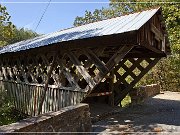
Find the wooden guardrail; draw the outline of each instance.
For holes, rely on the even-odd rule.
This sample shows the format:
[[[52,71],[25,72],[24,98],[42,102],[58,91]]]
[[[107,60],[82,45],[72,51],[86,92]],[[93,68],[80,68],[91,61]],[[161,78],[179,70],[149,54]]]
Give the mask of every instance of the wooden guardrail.
[[[15,110],[16,109],[24,113],[32,116],[36,116],[38,113],[38,109],[40,101],[40,98],[44,90],[44,85],[37,84],[19,83],[11,81],[6,81],[0,80],[0,87],[2,87],[2,89],[6,89],[15,106]],[[64,89],[60,89],[56,86],[54,85],[50,85],[47,90],[45,100],[42,107],[42,113],[46,113],[50,111],[57,111],[64,107],[77,104],[77,103],[81,103],[80,102],[84,96],[85,92],[72,90],[68,89],[69,90]]]

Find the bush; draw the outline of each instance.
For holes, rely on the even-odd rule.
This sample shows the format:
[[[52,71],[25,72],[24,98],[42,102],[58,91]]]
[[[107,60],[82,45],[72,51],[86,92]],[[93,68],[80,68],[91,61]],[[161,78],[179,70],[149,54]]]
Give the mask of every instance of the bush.
[[[19,111],[15,110],[15,108],[12,102],[8,96],[7,91],[8,90],[5,90],[0,87],[0,126],[10,124],[21,120],[27,117],[26,116],[26,115],[23,114],[18,112]]]

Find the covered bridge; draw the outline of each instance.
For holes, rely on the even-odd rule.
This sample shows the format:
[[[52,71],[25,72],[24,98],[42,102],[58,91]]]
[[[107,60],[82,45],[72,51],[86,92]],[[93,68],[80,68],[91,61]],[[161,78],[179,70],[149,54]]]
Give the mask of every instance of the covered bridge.
[[[112,105],[118,105],[121,101],[135,85],[161,58],[166,56],[170,51],[169,43],[164,23],[163,21],[161,8],[157,8],[125,15],[118,17],[67,29],[44,35],[31,39],[6,46],[0,49],[0,79],[1,85],[7,90],[17,109],[32,116],[50,111],[56,111],[65,106],[67,106],[81,102],[101,102]]]

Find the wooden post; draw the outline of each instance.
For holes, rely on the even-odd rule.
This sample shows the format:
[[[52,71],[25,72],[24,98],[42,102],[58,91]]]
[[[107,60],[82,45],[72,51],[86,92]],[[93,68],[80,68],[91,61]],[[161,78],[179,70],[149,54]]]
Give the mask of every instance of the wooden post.
[[[38,111],[38,115],[42,112],[42,108],[44,100],[45,99],[46,93],[48,86],[49,80],[53,70],[57,56],[57,53],[56,53],[53,58],[53,60],[51,64],[50,63],[50,68],[47,74],[47,79],[45,83],[44,90],[44,92],[43,92],[41,97],[40,100]]]
[[[111,76],[109,84],[109,88],[112,93],[109,97],[109,102],[111,106],[114,106],[114,78],[115,80],[114,75],[114,68],[110,73],[110,78]]]

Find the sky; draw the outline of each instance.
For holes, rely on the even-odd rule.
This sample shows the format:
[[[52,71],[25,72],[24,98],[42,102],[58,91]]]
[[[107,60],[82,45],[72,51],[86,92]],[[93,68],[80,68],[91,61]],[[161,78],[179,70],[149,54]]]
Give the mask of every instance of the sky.
[[[108,7],[108,0],[56,0],[52,0],[40,24],[36,31],[37,32],[41,34],[44,34],[53,32],[67,28],[72,27],[76,16],[83,16],[85,12],[85,10],[92,11],[96,9],[100,9],[103,7]],[[35,30],[36,27],[47,5],[49,0],[1,0],[1,4],[5,6],[6,6],[8,12],[11,16],[11,21],[19,28],[20,28],[24,27],[28,29]]]

